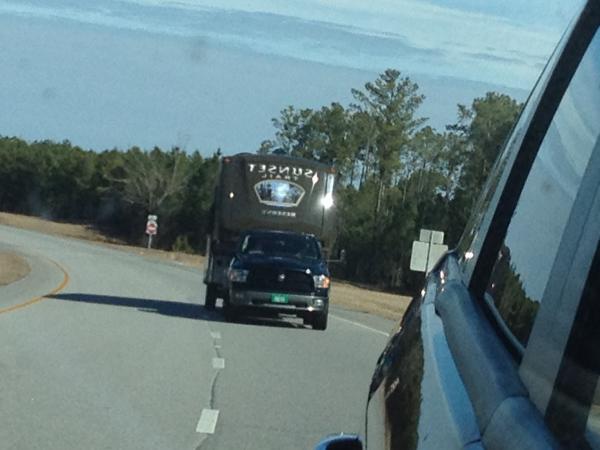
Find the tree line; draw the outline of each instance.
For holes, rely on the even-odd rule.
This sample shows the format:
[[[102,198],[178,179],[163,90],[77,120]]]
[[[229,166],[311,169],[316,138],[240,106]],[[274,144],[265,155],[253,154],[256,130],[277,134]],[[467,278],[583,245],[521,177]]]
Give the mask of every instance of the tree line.
[[[423,276],[409,271],[412,242],[417,239],[421,228],[445,231],[447,245],[451,248],[456,245],[485,180],[504,141],[523,106],[507,95],[491,92],[473,100],[472,105],[457,105],[457,120],[441,131],[433,129],[417,112],[425,97],[419,91],[419,86],[396,70],[388,69],[372,82],[366,83],[363,89],[352,89],[353,102],[348,107],[335,102],[317,109],[286,107],[273,122],[275,133],[273,138],[262,142],[258,153],[268,153],[278,148],[291,155],[309,158],[336,165],[338,175],[337,196],[338,206],[338,247],[347,250],[347,265],[335,268],[337,273],[348,279],[406,291],[412,290]]]
[[[83,149],[68,142],[38,141],[30,143],[14,137],[0,137],[0,210],[37,216],[53,220],[85,223],[96,227],[108,234],[134,244],[143,244],[146,218],[149,213],[159,215],[159,234],[155,240],[161,248],[188,251],[204,251],[208,216],[220,154],[219,150],[206,159],[199,152],[187,153],[176,147],[166,151],[156,147],[148,151],[133,147],[125,151],[115,149],[99,152]]]
[[[390,68],[360,89],[352,90],[353,103],[346,105],[332,103],[318,109],[287,107],[273,121],[275,136],[261,143],[258,153],[268,153],[278,148],[290,155],[314,159],[335,165],[337,170],[338,248],[346,249],[347,263],[335,268],[337,276],[360,282],[406,291],[416,286],[417,275],[408,270],[412,241],[418,237],[420,227],[444,231],[450,247],[456,244],[484,181],[521,108],[520,104],[506,95],[491,92],[467,105],[458,105],[456,122],[439,131],[427,125],[427,119],[418,115],[419,107],[425,98],[417,84]],[[68,142],[39,141],[29,142],[13,137],[0,137],[0,210],[35,215],[51,219],[88,223],[131,243],[142,244],[145,218],[150,213],[159,215],[159,234],[156,242],[161,248],[205,252],[205,235],[220,152],[204,158],[198,151],[188,153],[179,148],[143,150],[137,147],[99,151],[85,150]]]

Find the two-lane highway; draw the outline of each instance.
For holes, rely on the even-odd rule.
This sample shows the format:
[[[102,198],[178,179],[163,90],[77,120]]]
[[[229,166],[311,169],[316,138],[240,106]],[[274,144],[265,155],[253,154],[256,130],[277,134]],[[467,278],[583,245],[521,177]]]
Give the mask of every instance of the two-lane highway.
[[[298,322],[279,323],[252,319],[241,323],[225,323],[218,312],[208,312],[202,307],[204,288],[200,271],[83,242],[0,226],[0,242],[26,254],[33,268],[31,276],[0,291],[0,447],[10,449],[205,449],[303,449],[312,447],[320,437],[334,431],[362,431],[364,405],[372,367],[386,340],[385,333],[392,324],[375,318],[363,326],[353,314],[334,310],[328,331],[320,332],[300,326]],[[43,294],[51,294],[40,301],[30,302]]]

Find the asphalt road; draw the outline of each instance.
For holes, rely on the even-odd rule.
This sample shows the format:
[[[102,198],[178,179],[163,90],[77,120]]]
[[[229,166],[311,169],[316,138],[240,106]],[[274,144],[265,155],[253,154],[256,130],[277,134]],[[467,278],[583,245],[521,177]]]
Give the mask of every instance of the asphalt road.
[[[85,242],[0,226],[0,246],[14,249],[26,255],[33,272],[25,279],[0,290],[0,449],[262,449],[310,449],[322,436],[334,432],[360,432],[363,428],[364,405],[372,369],[393,323],[372,316],[332,309],[328,329],[323,332],[303,327],[298,320],[275,321],[249,320],[239,323],[226,323],[219,312],[208,312],[203,308],[204,288],[199,271],[167,262],[160,262]]]

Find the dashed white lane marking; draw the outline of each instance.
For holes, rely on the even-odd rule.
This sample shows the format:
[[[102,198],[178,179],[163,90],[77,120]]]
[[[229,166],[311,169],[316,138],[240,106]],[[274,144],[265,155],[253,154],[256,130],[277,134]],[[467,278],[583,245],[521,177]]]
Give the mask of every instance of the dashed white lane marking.
[[[212,338],[216,340],[219,339],[221,339],[221,335],[220,332],[210,332]]]
[[[329,316],[340,321],[348,323],[353,325],[359,327],[386,337],[389,337],[389,333],[384,332],[380,330],[367,326],[357,322],[340,317],[330,313]]]
[[[212,365],[214,369],[224,369],[225,367],[225,360],[224,358],[220,358],[216,357],[212,359]]]
[[[203,409],[199,420],[196,428],[196,432],[199,433],[214,434],[219,414],[219,410],[207,409]]]
[[[222,348],[220,344],[215,344],[214,347],[216,349],[220,349]]]

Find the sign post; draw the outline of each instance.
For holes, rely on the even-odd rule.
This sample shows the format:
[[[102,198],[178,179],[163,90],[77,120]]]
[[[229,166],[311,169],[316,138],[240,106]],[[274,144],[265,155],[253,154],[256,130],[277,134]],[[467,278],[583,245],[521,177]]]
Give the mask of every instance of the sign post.
[[[444,237],[444,233],[440,231],[421,229],[420,232],[419,240],[413,241],[410,265],[410,270],[428,273],[433,267],[444,253],[448,250],[448,246],[443,244]]]
[[[147,219],[146,228],[146,234],[148,235],[148,239],[147,248],[150,249],[152,245],[152,242],[153,236],[157,234],[158,230],[158,225],[157,221],[158,217],[155,215],[148,215]]]

